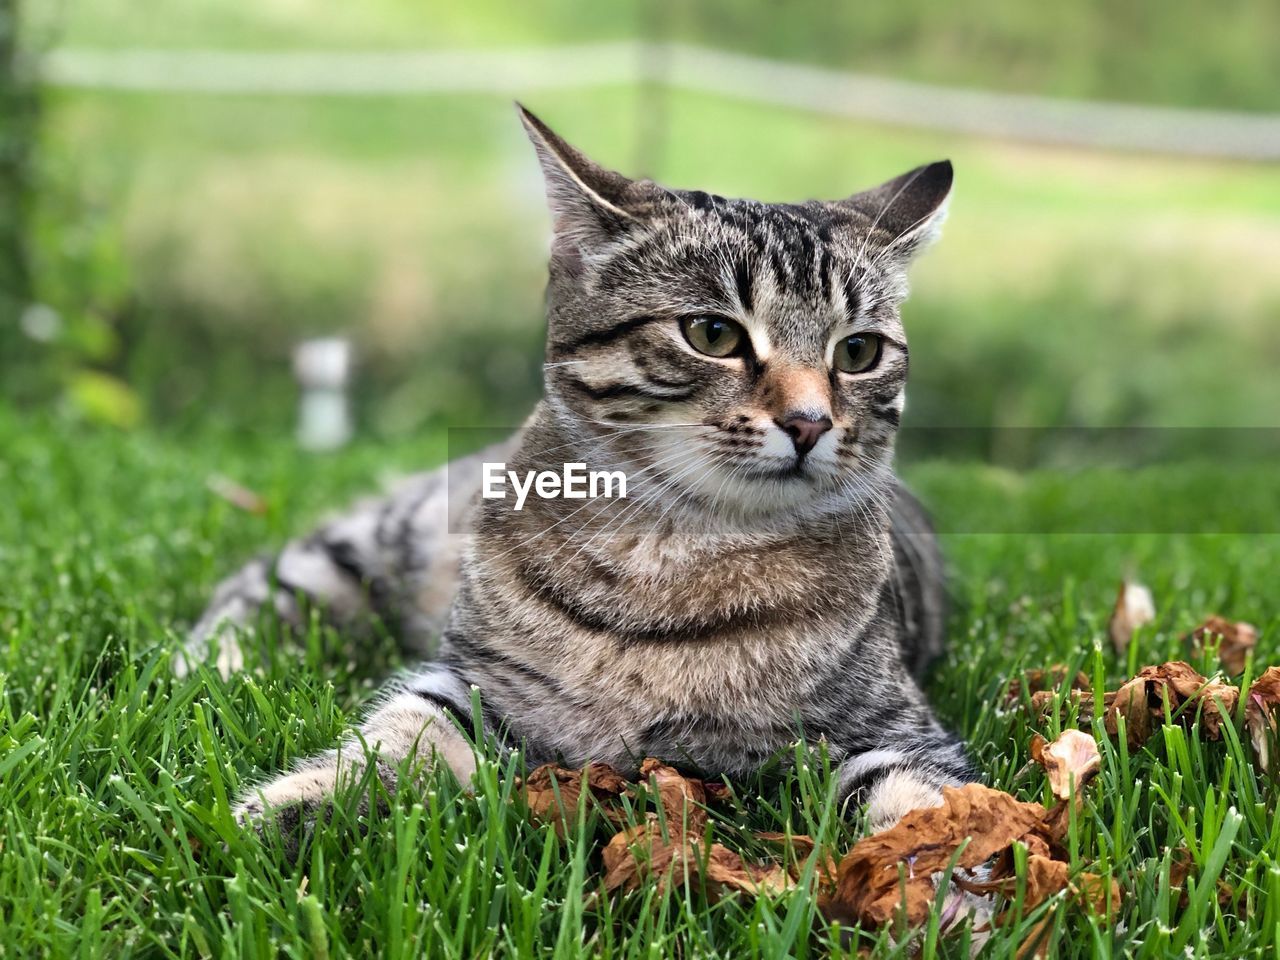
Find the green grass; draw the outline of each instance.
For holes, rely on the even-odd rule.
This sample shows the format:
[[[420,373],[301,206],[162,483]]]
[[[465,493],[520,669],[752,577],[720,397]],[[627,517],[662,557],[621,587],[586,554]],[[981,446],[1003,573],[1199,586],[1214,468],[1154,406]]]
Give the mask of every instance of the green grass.
[[[356,653],[330,631],[312,628],[299,646],[272,637],[256,671],[225,683],[205,671],[179,682],[169,676],[170,655],[216,579],[245,554],[286,536],[386,473],[439,461],[445,444],[438,433],[389,446],[366,440],[338,456],[317,459],[294,451],[285,437],[207,425],[192,433],[116,433],[49,416],[27,421],[0,410],[0,882],[0,956],[620,956],[839,956],[844,948],[804,894],[709,904],[697,892],[641,893],[586,904],[596,889],[604,827],[589,816],[562,841],[512,802],[512,765],[490,756],[473,797],[442,773],[423,791],[404,791],[376,823],[356,824],[343,804],[297,865],[287,863],[278,840],[239,832],[229,818],[228,797],[252,779],[333,742],[397,659],[387,636]],[[990,782],[1029,799],[1047,796],[1039,773],[1021,774],[1032,729],[1023,708],[1001,706],[1000,686],[1024,667],[1067,662],[1107,685],[1129,674],[1103,639],[1117,578],[1137,573],[1155,590],[1160,620],[1137,636],[1131,659],[1140,664],[1185,655],[1178,636],[1210,611],[1248,619],[1262,628],[1258,665],[1280,660],[1274,573],[1280,560],[1278,536],[968,534],[947,536],[956,600],[951,651],[930,682],[931,694],[947,721],[965,734]],[[1118,917],[1096,918],[1061,909],[1054,921],[1058,956],[1273,956],[1280,906],[1280,830],[1274,817],[1277,785],[1258,774],[1236,735],[1210,745],[1169,726],[1134,754],[1103,742],[1103,772],[1069,839],[1073,865],[1120,878],[1126,891]],[[923,463],[909,473],[949,528],[999,529],[1012,503],[1090,520],[1092,499],[1117,495],[1116,478],[1080,476],[1066,501],[1058,474],[1007,475],[987,468]],[[758,855],[750,829],[792,829],[847,846],[860,828],[857,811],[837,811],[820,760],[800,771],[735,785],[737,798],[713,818],[716,839]],[[1257,519],[1252,497],[1222,496],[1222,473],[1190,466],[1148,483],[1135,473],[1128,496],[1159,495],[1169,529],[1204,530],[1204,503],[1215,502],[1220,526]],[[205,491],[204,478],[214,470],[234,477],[267,496],[271,509],[261,518],[237,511]],[[1171,848],[1188,847],[1201,874],[1185,908],[1166,887]],[[989,956],[1010,956],[1032,918],[997,934]],[[928,940],[924,955],[965,955],[962,942]],[[1213,891],[1220,877],[1235,891],[1224,905]],[[1246,471],[1235,477],[1237,488],[1267,481]]]

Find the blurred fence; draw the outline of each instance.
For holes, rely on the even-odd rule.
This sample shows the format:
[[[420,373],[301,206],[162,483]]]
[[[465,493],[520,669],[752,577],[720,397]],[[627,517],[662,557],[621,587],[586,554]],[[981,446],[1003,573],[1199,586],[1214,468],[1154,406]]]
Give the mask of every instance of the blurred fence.
[[[1048,143],[1256,161],[1280,161],[1280,115],[1184,109],[1145,105],[1071,100],[936,86],[763,59],[682,44],[636,42],[490,51],[314,52],[240,52],[205,50],[56,50],[47,56],[43,69],[44,83],[60,86],[158,92],[350,96],[482,92],[516,96],[538,89],[583,87],[635,82],[660,83],[688,90],[885,123]]]

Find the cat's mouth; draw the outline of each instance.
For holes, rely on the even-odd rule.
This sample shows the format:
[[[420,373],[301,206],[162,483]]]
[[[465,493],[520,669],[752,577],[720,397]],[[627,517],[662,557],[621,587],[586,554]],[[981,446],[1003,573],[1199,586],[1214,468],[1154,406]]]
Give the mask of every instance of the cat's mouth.
[[[807,464],[807,459],[801,456],[789,461],[780,462],[776,465],[754,466],[744,471],[745,476],[751,479],[779,481],[794,480],[810,480],[815,478],[816,474]]]

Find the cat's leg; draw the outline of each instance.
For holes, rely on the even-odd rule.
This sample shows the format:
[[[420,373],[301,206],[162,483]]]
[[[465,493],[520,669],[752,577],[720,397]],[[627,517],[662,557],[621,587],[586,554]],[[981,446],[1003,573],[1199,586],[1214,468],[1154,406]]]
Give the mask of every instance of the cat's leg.
[[[460,536],[449,532],[461,504],[452,502],[444,468],[412,478],[388,497],[367,500],[305,537],[291,541],[276,555],[257,558],[223,581],[174,662],[174,670],[181,677],[217,647],[217,668],[224,677],[242,668],[244,661],[240,640],[252,631],[264,611],[269,610],[287,624],[300,627],[307,604],[314,604],[335,624],[351,627],[356,635],[374,613],[400,620],[407,641],[432,635],[442,627],[456,586]]]
[[[960,741],[934,724],[921,730],[902,731],[901,738],[883,740],[882,745],[848,756],[838,768],[840,798],[856,797],[866,804],[870,831],[878,832],[893,826],[910,810],[941,804],[943,786],[959,786],[978,779]]]
[[[960,786],[978,779],[977,773],[967,755],[962,742],[941,728],[932,718],[924,719],[914,713],[898,731],[898,735],[883,738],[880,745],[848,756],[838,768],[838,792],[841,799],[852,798],[866,803],[869,829],[873,834],[889,829],[911,810],[941,805],[943,786]],[[973,920],[975,949],[985,942],[991,913],[990,901],[974,895],[954,890],[948,896],[941,912],[946,926],[960,923],[967,917]]]
[[[463,784],[468,783],[477,766],[470,742],[458,731],[455,720],[470,716],[470,688],[447,667],[433,663],[389,685],[358,728],[338,748],[298,763],[293,770],[247,788],[234,811],[242,824],[269,817],[286,829],[313,822],[336,792],[362,779],[373,762],[376,776],[388,793],[396,791],[399,773],[407,760],[424,774],[433,762],[444,762]]]

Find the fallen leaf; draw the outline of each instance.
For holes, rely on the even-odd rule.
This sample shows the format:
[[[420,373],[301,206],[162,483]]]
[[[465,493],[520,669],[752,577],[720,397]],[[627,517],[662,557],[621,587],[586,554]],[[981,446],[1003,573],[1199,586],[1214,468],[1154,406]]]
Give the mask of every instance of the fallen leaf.
[[[1121,583],[1114,608],[1108,626],[1110,636],[1117,653],[1124,654],[1135,631],[1140,627],[1155,620],[1155,608],[1152,594],[1146,586],[1125,580]]]
[[[961,886],[968,891],[983,894],[999,893],[1008,899],[1014,899],[1021,879],[1024,885],[1023,906],[1025,910],[1031,910],[1059,892],[1068,888],[1069,866],[1067,862],[1042,854],[1029,852],[1025,872],[1021,877],[1009,874],[982,882],[962,882]]]
[[[1057,664],[1045,669],[1035,668],[1027,670],[1020,679],[1016,677],[1010,680],[1006,689],[1008,703],[1015,703],[1025,691],[1034,701],[1038,694],[1048,693],[1050,697],[1070,681],[1069,690],[1089,690],[1091,686],[1090,678],[1082,671],[1076,671],[1073,676],[1065,664]]]
[[[1280,667],[1269,668],[1253,682],[1248,691],[1246,699],[1245,725],[1250,737],[1258,767],[1265,772],[1271,772],[1271,753],[1277,739],[1277,714],[1280,707]]]
[[[1147,666],[1117,691],[1106,712],[1106,730],[1114,737],[1118,732],[1118,719],[1123,716],[1126,722],[1127,738],[1131,746],[1141,745],[1155,729],[1155,720],[1164,714],[1164,700],[1168,697],[1170,720],[1177,719],[1188,727],[1198,716],[1205,739],[1216,740],[1221,739],[1221,725],[1228,721],[1238,702],[1239,689],[1218,680],[1208,680],[1183,661],[1172,661],[1156,666]]]
[[[703,786],[708,802],[714,804],[727,802],[731,796],[731,791],[729,787],[726,783],[717,781],[703,781]]]
[[[1022,883],[1024,905],[1035,906],[1065,889],[1079,902],[1102,913],[1118,904],[1119,886],[1087,872],[1071,877],[1062,843],[1073,804],[1063,799],[1050,810],[978,784],[943,788],[941,804],[908,812],[894,827],[859,841],[839,863],[810,836],[767,833],[755,834],[762,841],[784,845],[790,854],[783,863],[753,862],[727,847],[706,838],[708,798],[726,794],[659,761],[646,758],[639,773],[652,787],[645,796],[659,808],[642,823],[625,826],[612,837],[602,852],[604,871],[600,893],[637,890],[650,883],[660,891],[695,883],[711,898],[734,892],[750,896],[779,893],[794,887],[803,874],[802,860],[815,859],[814,889],[821,912],[830,919],[876,927],[899,921],[915,926],[926,920],[938,897],[934,879],[954,863],[952,882],[962,889],[1009,893]],[[610,814],[610,803],[631,792],[632,785],[614,768],[594,764],[579,772],[547,764],[535,770],[522,785],[532,811],[561,825],[586,797]],[[1095,742],[1077,731],[1070,731],[1051,743],[1037,737],[1032,751],[1045,770],[1056,796],[1080,799],[1082,790],[1096,775],[1100,760]],[[1167,671],[1142,682],[1185,688],[1181,674]],[[1014,842],[1025,845],[1027,868],[1020,880],[1014,874]],[[1043,927],[1023,945],[1021,955],[1041,955]],[[980,866],[986,879],[978,883],[969,872]],[[941,920],[948,929],[950,910]]]
[[[652,878],[660,891],[684,885],[687,880],[699,880],[710,897],[717,897],[727,891],[736,891],[754,895],[783,892],[795,883],[782,866],[775,864],[765,866],[745,862],[739,854],[719,844],[711,844],[704,853],[699,842],[677,832],[664,832],[660,823],[653,821],[621,831],[615,835],[603,852],[605,890],[635,890]]]
[[[795,885],[793,879],[781,865],[773,864],[766,866],[744,862],[740,854],[729,850],[720,844],[712,844],[704,863],[700,861],[706,880],[725,889],[757,895],[763,892],[772,894],[781,893]]]
[[[1121,899],[1120,885],[1116,880],[1083,871],[1068,879],[1067,863],[1060,860],[1047,860],[1042,857],[1028,857],[1025,908],[1037,906],[1066,889],[1071,900],[1086,911],[1101,917],[1107,917],[1119,910]],[[1049,931],[1054,907],[1050,913],[1024,942],[1018,953],[1019,957],[1046,957],[1049,942],[1045,934]]]
[[[657,876],[659,889],[664,889],[675,876],[670,868],[678,857],[682,865],[687,855],[688,841],[682,836],[663,836],[660,826],[654,823],[646,823],[624,829],[615,835],[605,847],[602,857],[605,868],[604,887],[609,891],[638,889],[644,879],[650,876]],[[681,870],[677,885],[684,880]]]
[[[793,878],[798,879],[800,870],[803,865],[800,861],[807,861],[818,849],[818,845],[811,836],[769,832],[758,832],[754,835],[760,840],[781,845],[788,848],[794,861]],[[829,851],[823,850],[816,864],[817,880],[820,885],[834,887],[838,872],[838,862]]]
[[[646,758],[640,766],[640,776],[656,784],[660,803],[669,829],[677,829],[683,832],[701,834],[707,822],[708,816],[706,809],[707,793],[702,780],[686,777],[673,768],[653,758]]]
[[[1047,957],[1050,944],[1049,936],[1052,928],[1052,910],[1050,913],[1033,926],[1027,936],[1019,946],[1015,955],[1016,960],[1043,960]]]
[[[1071,899],[1083,909],[1103,917],[1118,910],[1121,902],[1121,889],[1117,881],[1086,872],[1080,872],[1074,877],[1069,876],[1069,866],[1066,861],[1035,852],[1028,852],[1025,873],[1016,877],[1011,871],[1005,876],[981,882],[958,880],[958,885],[969,892],[986,896],[998,893],[1010,901],[1016,897],[1020,882],[1024,891],[1022,903],[1024,912],[1032,910],[1064,890],[1068,891]],[[1052,908],[1050,913],[1030,930],[1018,949],[1017,957],[1045,957],[1048,944],[1046,937],[1052,923]],[[1009,922],[1014,916],[1008,911],[996,916],[996,924]]]
[[[1067,696],[1060,701],[1057,690],[1039,691],[1031,695],[1030,702],[1033,714],[1042,719],[1054,712],[1056,708],[1067,707],[1073,705],[1077,706],[1079,719],[1082,723],[1091,722],[1094,710],[1094,698],[1090,690],[1072,689],[1067,692]]]
[[[242,485],[222,475],[214,474],[206,477],[206,487],[214,494],[241,510],[259,516],[266,514],[268,510],[268,503],[262,496]]]
[[[1099,916],[1113,915],[1120,910],[1122,899],[1122,890],[1118,880],[1082,871],[1071,880],[1070,889],[1076,901],[1087,910]]]
[[[1212,615],[1186,637],[1195,653],[1201,653],[1213,638],[1219,638],[1218,656],[1228,675],[1237,676],[1245,671],[1247,653],[1257,645],[1258,631],[1253,625],[1242,621],[1232,621],[1217,615]]]
[[[1186,887],[1188,878],[1199,873],[1199,868],[1186,847],[1179,847],[1172,851],[1169,876],[1170,889],[1180,890],[1179,909],[1186,909],[1189,904],[1189,892]],[[1233,907],[1235,890],[1233,886],[1220,877],[1216,883],[1216,898],[1221,908],[1225,910]]]
[[[616,799],[628,791],[630,784],[617,770],[606,764],[590,764],[582,771],[565,769],[553,764],[545,764],[536,768],[522,783],[521,787],[533,819],[539,822],[551,824],[563,836],[575,820],[584,783],[594,800],[605,801]],[[621,812],[602,806],[602,810],[612,819],[620,818]]]
[[[963,843],[968,842],[956,861],[957,867],[971,868],[983,863],[1041,823],[1047,811],[1039,804],[1019,801],[1008,794],[976,783],[957,788],[944,787],[942,805],[910,811],[892,828],[859,841],[839,864],[837,889],[828,907],[833,918],[881,926],[899,917],[912,926],[926,919],[934,899],[933,875],[945,869]]]
[[[1031,758],[1044,768],[1052,793],[1060,800],[1066,800],[1071,796],[1073,785],[1077,798],[1083,789],[1101,769],[1101,760],[1097,745],[1093,737],[1078,730],[1067,730],[1051,743],[1038,734],[1033,738],[1030,748]]]
[[[1138,676],[1124,683],[1115,694],[1105,713],[1105,729],[1111,737],[1119,736],[1119,720],[1123,717],[1127,743],[1132,749],[1146,742],[1154,732],[1153,716],[1149,701],[1149,687],[1146,677]]]

